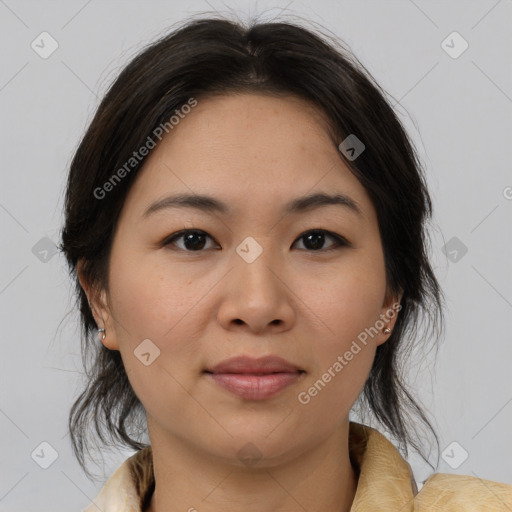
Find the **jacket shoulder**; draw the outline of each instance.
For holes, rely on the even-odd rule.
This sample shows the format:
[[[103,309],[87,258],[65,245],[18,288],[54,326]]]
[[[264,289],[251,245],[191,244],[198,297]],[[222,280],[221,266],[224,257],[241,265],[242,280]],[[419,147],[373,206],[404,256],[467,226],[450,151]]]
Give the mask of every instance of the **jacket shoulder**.
[[[139,497],[133,484],[129,466],[129,458],[120,466],[108,480],[90,505],[81,511],[83,512],[140,512]]]
[[[473,512],[500,512],[512,510],[512,485],[492,481],[470,476],[464,476],[438,473],[429,478],[415,498],[414,503],[414,511]]]

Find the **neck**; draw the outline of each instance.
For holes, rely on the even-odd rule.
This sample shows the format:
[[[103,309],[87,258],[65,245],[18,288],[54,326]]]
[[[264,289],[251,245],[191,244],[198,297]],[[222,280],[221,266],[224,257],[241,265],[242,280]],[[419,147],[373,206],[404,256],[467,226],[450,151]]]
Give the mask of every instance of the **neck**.
[[[165,438],[153,432],[151,439],[155,480],[155,490],[147,512],[219,512],[229,512],[243,510],[249,512],[277,512],[318,511],[349,512],[357,487],[357,477],[350,461],[348,445],[348,421],[329,438],[320,444],[277,465],[263,459],[251,466],[241,467],[238,461],[232,463],[216,460],[209,454],[199,453],[181,440]]]

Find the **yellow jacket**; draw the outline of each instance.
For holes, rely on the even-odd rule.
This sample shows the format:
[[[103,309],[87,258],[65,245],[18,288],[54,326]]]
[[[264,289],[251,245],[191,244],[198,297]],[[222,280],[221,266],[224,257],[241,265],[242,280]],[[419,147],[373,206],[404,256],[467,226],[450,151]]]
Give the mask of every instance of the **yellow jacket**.
[[[425,483],[418,494],[409,463],[405,461],[394,446],[375,429],[351,422],[349,442],[350,454],[359,469],[359,480],[351,512],[512,512],[512,485],[494,482],[473,477],[448,474],[434,474]],[[115,472],[107,482],[92,504],[82,512],[144,512],[154,490],[154,481],[151,445],[127,459]]]

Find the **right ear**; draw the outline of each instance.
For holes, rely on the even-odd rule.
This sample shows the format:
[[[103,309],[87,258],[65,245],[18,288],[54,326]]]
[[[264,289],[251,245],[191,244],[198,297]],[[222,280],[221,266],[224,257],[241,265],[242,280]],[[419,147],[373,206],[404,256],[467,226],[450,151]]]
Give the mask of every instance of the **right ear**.
[[[96,283],[89,282],[84,272],[84,261],[80,259],[77,265],[77,273],[79,281],[86,295],[92,313],[98,327],[106,330],[106,339],[101,342],[110,350],[120,350],[117,345],[115,333],[113,327],[112,317],[107,299],[107,294],[105,289],[98,287]]]

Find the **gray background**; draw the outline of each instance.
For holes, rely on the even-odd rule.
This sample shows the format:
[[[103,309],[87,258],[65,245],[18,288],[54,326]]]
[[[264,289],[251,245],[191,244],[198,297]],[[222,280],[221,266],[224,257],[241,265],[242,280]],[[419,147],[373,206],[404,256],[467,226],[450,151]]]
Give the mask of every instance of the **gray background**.
[[[431,256],[448,301],[446,334],[433,368],[433,352],[411,364],[411,382],[424,404],[436,419],[444,454],[438,470],[512,483],[511,445],[512,403],[511,367],[512,259],[512,175],[510,171],[512,120],[512,4],[511,0],[451,1],[420,0],[281,2],[190,1],[185,8],[176,1],[31,1],[0,0],[1,49],[0,104],[2,109],[0,218],[2,238],[0,285],[1,331],[2,347],[0,413],[1,443],[0,511],[79,511],[94,498],[104,482],[90,483],[73,457],[67,433],[67,416],[73,400],[81,390],[79,344],[74,313],[66,316],[71,309],[71,292],[63,257],[51,254],[51,241],[58,243],[65,176],[72,154],[103,93],[122,65],[144,44],[190,14],[207,11],[236,12],[243,18],[260,13],[267,21],[283,13],[298,15],[325,26],[344,40],[395,100],[399,115],[412,135],[427,169],[435,210]],[[48,59],[42,59],[30,46],[43,30],[51,34],[60,46]],[[440,43],[455,30],[470,44],[459,58],[451,58]],[[35,451],[49,458],[50,450],[39,443],[48,442],[59,455],[50,467],[43,469],[30,456]],[[105,479],[131,452],[113,452],[102,469]],[[430,469],[411,456],[418,482],[427,477]],[[460,39],[447,40],[452,53],[462,48]]]

